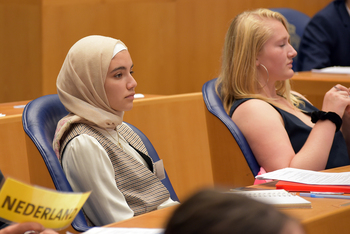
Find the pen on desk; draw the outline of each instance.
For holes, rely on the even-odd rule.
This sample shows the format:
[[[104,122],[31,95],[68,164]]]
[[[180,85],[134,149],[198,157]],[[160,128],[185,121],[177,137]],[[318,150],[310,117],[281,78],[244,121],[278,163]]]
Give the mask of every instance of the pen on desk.
[[[343,192],[315,192],[311,191],[310,193],[312,194],[323,195],[341,195],[345,193]]]
[[[319,194],[303,193],[298,194],[303,197],[320,198],[327,198],[344,199],[350,199],[350,196],[342,195],[332,195],[322,194],[324,195]]]

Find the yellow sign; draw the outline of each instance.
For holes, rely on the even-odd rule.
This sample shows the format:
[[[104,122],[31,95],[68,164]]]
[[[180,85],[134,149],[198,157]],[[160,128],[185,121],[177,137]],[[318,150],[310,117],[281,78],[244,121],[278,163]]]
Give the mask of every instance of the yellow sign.
[[[61,192],[53,190],[31,186],[15,180],[11,178],[7,178],[0,190],[0,218],[18,223],[27,222],[36,222],[41,223],[44,227],[54,229],[62,229],[69,225],[74,219],[90,194],[90,192],[82,193]]]

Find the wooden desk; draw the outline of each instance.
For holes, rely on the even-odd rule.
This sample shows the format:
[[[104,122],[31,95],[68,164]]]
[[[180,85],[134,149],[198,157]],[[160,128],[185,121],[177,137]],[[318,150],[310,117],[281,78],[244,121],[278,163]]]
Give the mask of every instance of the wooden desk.
[[[30,101],[22,101],[20,102],[16,102],[4,103],[0,104],[0,113],[6,115],[1,117],[0,118],[0,161],[0,168],[5,176],[10,175],[12,177],[28,183],[30,182],[29,170],[28,165],[28,160],[26,154],[25,140],[25,136],[22,125],[22,114],[24,106]]]
[[[347,233],[350,229],[350,224],[349,220],[350,216],[350,200],[341,199],[317,198],[304,198],[312,202],[312,209],[283,209],[282,211],[296,218],[301,221],[305,228],[308,234],[313,233]],[[350,165],[342,167],[326,170],[328,172],[345,172],[350,171]],[[275,189],[275,181],[270,183],[262,184],[263,185],[251,186],[256,187],[270,189]],[[349,205],[341,206],[345,204],[349,204]]]
[[[132,218],[108,225],[106,226],[108,227],[112,227],[143,228],[164,228],[166,224],[167,221],[178,206],[176,206],[178,205],[166,208],[154,211],[138,216]]]
[[[297,72],[291,80],[292,89],[300,93],[306,97],[313,105],[320,109],[322,108],[323,99],[326,92],[330,90],[333,86],[337,84],[341,84],[347,87],[350,87],[350,75],[340,74],[326,74],[307,72]]]
[[[312,209],[281,209],[281,211],[296,218],[301,221],[305,228],[307,233],[309,234],[347,233],[350,229],[350,221],[349,223],[350,213],[350,200],[336,199],[304,198],[312,202]],[[164,228],[166,222],[172,213],[175,207],[171,207],[162,210],[158,210],[144,215],[119,222],[109,225],[111,227],[129,227],[152,228]],[[343,167],[327,170],[329,172],[341,172],[350,171],[350,166]],[[274,189],[276,181],[262,185],[252,186],[253,187],[259,187],[269,189]],[[348,203],[348,206],[341,206]]]
[[[0,103],[0,112],[1,114],[5,114],[7,116],[11,116],[15,115],[22,114],[24,107],[29,101],[29,100],[25,101],[15,102],[4,103]]]

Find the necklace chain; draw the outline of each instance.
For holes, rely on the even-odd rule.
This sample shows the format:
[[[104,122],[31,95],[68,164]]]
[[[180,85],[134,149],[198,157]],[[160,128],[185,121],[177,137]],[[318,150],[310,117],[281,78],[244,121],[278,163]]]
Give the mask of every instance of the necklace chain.
[[[119,132],[118,132],[116,128],[115,130],[117,134],[117,139],[116,139],[111,135],[107,129],[105,129],[110,136],[117,142],[117,144],[119,147],[120,148],[124,151],[124,149],[121,143],[120,142]]]

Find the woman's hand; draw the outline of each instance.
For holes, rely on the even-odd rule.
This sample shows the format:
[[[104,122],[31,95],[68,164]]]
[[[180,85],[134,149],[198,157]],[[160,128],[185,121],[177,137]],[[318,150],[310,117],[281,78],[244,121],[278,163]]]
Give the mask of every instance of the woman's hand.
[[[339,85],[337,85],[333,87],[325,94],[323,103],[322,110],[327,112],[331,111],[337,113],[341,118],[344,114],[346,110],[350,115],[350,93],[349,89],[344,86],[337,84]]]
[[[58,233],[50,229],[45,229],[41,224],[33,222],[27,222],[25,223],[19,223],[11,225],[0,230],[0,234],[25,234],[23,233],[32,234],[40,234],[38,233],[45,234],[58,234]]]

